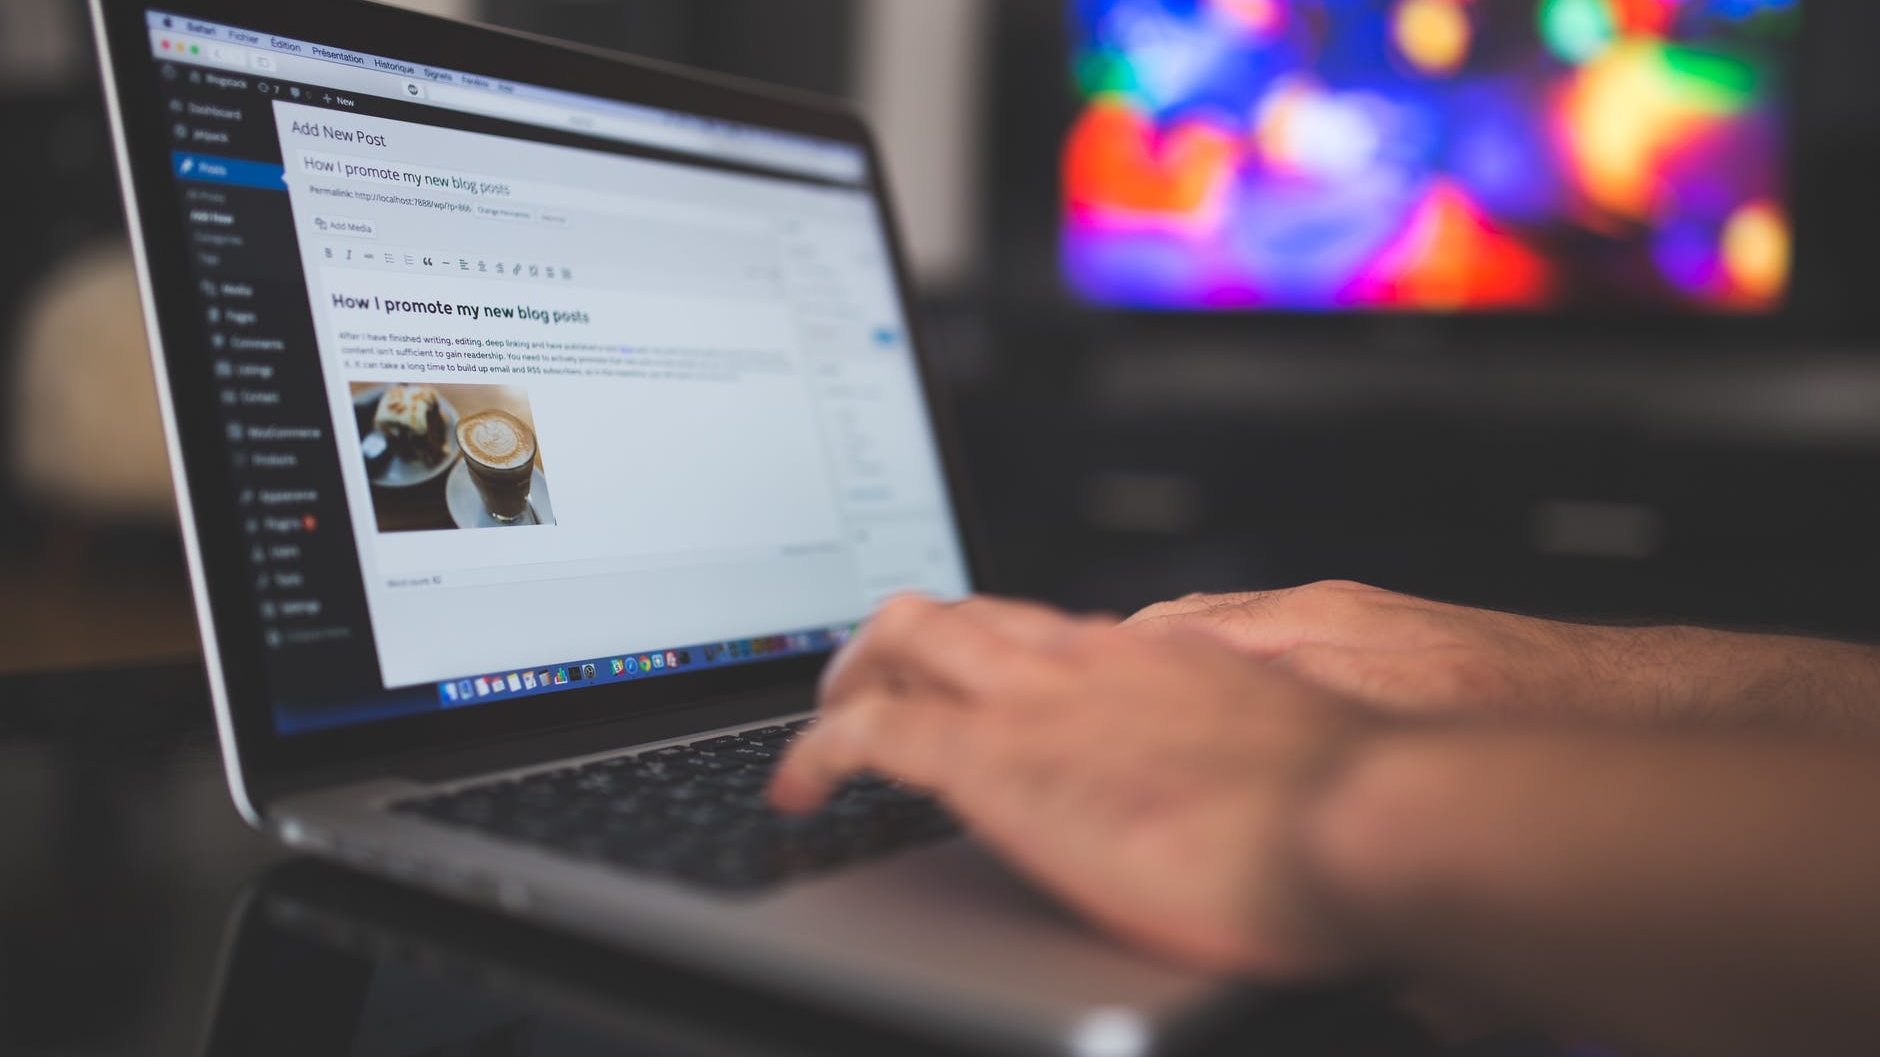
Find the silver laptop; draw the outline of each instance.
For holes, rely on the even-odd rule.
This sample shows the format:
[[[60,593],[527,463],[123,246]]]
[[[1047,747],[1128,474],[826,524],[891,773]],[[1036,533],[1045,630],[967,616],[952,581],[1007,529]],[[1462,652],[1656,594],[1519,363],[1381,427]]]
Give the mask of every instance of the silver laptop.
[[[930,367],[917,340],[877,155],[861,121],[830,104],[364,3],[93,2],[200,623],[232,793],[247,820],[298,850],[563,929],[1013,1049],[1120,1055],[1147,1052],[1224,1002],[1226,986],[1141,957],[1095,934],[979,849],[941,808],[896,785],[861,779],[815,819],[780,819],[764,803],[770,766],[810,719],[818,669],[881,599],[906,589],[959,598],[978,586]]]

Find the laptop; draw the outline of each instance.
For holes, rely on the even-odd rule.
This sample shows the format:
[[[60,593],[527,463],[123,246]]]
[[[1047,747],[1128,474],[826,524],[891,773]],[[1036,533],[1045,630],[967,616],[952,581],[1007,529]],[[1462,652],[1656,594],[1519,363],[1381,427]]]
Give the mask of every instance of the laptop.
[[[933,369],[916,334],[879,157],[861,120],[830,103],[366,3],[260,5],[222,0],[92,0],[203,644],[232,795],[244,818],[292,848],[453,898],[820,1001],[1014,1050],[1123,1055],[1150,1051],[1230,998],[1228,986],[1125,950],[1077,921],[978,847],[939,806],[889,782],[859,779],[817,818],[773,815],[764,799],[770,767],[812,718],[818,671],[881,599],[905,590],[962,598],[979,585]]]
[[[835,1055],[891,1054],[895,1057],[957,1057],[975,1052],[941,1036],[898,1031],[716,976],[691,972],[660,959],[636,958],[394,888],[314,861],[300,860],[270,869],[242,891],[230,911],[202,1021],[201,1057],[342,1053],[372,1055],[526,1053],[531,1056],[641,1054],[663,1057],[831,1057]]]
[[[242,890],[230,908],[201,1024],[201,1057],[343,1053],[363,1055],[526,1053],[534,1057],[642,1054],[663,1057],[830,1057],[849,1054],[950,1057],[979,1052],[942,1036],[916,1034],[844,1016],[729,979],[686,971],[667,962],[621,954],[404,890],[318,862],[301,859],[271,868]],[[1393,1015],[1374,989],[1355,988],[1295,997],[1276,1010],[1254,1006],[1182,1053],[1187,1057],[1317,1053],[1421,1053],[1427,1048],[1413,1022]]]

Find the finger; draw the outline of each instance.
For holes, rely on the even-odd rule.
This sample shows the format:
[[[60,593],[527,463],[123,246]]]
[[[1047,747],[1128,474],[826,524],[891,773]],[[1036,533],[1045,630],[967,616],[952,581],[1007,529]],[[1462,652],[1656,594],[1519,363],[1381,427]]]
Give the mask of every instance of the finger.
[[[893,673],[883,670],[874,648],[875,640],[885,637],[894,638],[904,633],[900,626],[918,621],[923,614],[943,604],[927,595],[910,592],[896,595],[882,604],[849,642],[837,652],[822,674],[819,687],[819,696],[825,708],[832,699],[845,699],[859,680],[893,679]]]
[[[983,599],[953,605],[915,596],[902,596],[887,604],[824,676],[821,695],[824,710],[840,709],[857,691],[879,687],[930,686],[962,698],[987,692],[1027,663],[1058,650],[1088,629],[1078,620],[1036,604]]]
[[[793,743],[777,771],[770,787],[771,802],[782,812],[797,814],[814,812],[846,779],[867,771],[943,796],[962,758],[964,717],[934,694],[914,691],[901,694],[877,693],[853,700],[850,707],[821,721]]]

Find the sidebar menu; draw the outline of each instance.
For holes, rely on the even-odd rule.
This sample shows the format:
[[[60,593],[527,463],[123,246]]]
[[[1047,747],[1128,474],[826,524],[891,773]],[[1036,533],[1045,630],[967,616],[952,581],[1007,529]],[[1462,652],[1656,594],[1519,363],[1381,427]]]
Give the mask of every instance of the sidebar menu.
[[[319,726],[319,711],[357,705],[384,693],[347,508],[333,424],[272,114],[273,100],[291,92],[296,101],[318,105],[312,91],[243,75],[165,63],[157,67],[173,144],[172,161],[206,356],[180,361],[203,366],[201,383],[212,387],[238,506],[244,565],[251,575],[254,615],[269,655],[273,695],[283,727]]]

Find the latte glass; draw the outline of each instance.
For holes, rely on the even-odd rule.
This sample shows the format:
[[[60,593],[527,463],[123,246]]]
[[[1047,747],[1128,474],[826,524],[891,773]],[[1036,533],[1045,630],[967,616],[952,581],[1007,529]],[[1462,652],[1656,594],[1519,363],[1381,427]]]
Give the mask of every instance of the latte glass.
[[[499,522],[509,524],[520,522],[528,516],[537,445],[533,430],[517,416],[498,410],[490,410],[466,417],[458,425],[457,436],[469,473],[490,515]]]

